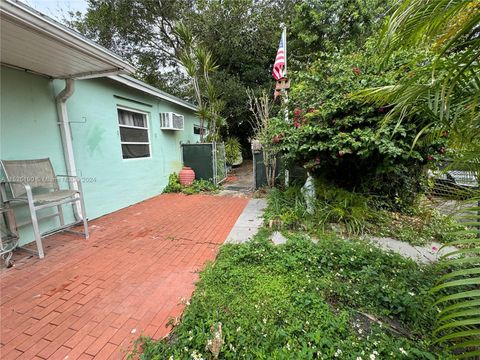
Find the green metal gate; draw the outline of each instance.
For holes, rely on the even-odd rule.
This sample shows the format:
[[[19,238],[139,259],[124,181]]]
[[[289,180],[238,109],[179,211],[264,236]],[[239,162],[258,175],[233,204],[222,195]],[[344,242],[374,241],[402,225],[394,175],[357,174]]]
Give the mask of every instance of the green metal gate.
[[[197,179],[202,179],[211,181],[216,184],[218,184],[225,180],[227,172],[225,154],[225,147],[223,143],[217,143],[182,144],[183,162],[185,166],[191,167],[194,171]]]

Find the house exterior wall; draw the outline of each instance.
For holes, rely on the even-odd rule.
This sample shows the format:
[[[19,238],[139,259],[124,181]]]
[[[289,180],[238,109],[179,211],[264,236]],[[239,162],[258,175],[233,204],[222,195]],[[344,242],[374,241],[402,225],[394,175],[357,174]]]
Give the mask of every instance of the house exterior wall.
[[[169,174],[180,170],[182,165],[181,142],[199,142],[199,136],[193,134],[193,125],[198,123],[192,110],[161,100],[106,78],[102,79],[75,80],[75,92],[67,102],[68,113],[71,124],[73,145],[78,174],[82,180],[88,219],[93,219],[159,194],[167,184]],[[1,89],[0,124],[0,159],[29,159],[49,157],[57,174],[66,174],[66,169],[55,101],[55,96],[64,86],[64,81],[50,79],[2,66],[0,75]],[[150,158],[134,159],[122,159],[117,111],[118,106],[124,107],[148,113],[150,148]],[[185,129],[181,131],[172,131],[160,130],[160,120],[159,113],[170,111],[185,115]],[[33,236],[30,225],[20,231],[21,245],[33,241]],[[17,222],[22,222],[28,218],[28,210],[24,206],[16,209]],[[57,220],[50,220],[41,222],[42,232],[57,225]],[[73,219],[72,212],[67,210],[67,219]]]
[[[0,72],[0,159],[7,160],[50,158],[53,166],[57,174],[66,174],[65,164],[60,134],[52,81],[45,77],[35,75],[22,71],[2,66]],[[29,219],[28,209],[24,206],[16,206],[15,211],[17,223],[22,223]],[[31,226],[25,226],[20,229],[21,244],[32,241],[33,237]],[[45,231],[53,226],[57,220],[51,219],[40,222],[41,231]],[[67,219],[73,219],[72,213],[67,211]],[[52,211],[44,210],[41,214],[46,215]],[[1,173],[0,178],[4,178]]]
[[[74,151],[78,174],[83,178],[83,186],[88,217],[92,219],[133,204],[159,194],[167,184],[169,174],[180,170],[182,166],[181,142],[199,142],[199,136],[193,134],[193,126],[196,121],[193,111],[153,97],[106,78],[101,79],[77,80],[75,84],[75,92],[71,99],[66,102],[71,124]],[[118,106],[147,113],[150,145],[150,158],[122,159],[117,110]],[[183,131],[160,130],[160,113],[171,111],[185,115],[185,127]],[[63,81],[54,81],[57,92],[63,87]]]

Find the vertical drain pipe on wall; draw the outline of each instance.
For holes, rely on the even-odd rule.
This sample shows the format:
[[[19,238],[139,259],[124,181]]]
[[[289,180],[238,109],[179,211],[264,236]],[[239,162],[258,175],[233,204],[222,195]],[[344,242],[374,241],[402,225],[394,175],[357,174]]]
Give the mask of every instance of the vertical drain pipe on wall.
[[[64,153],[65,162],[68,175],[77,176],[72,139],[72,135],[67,110],[66,101],[74,94],[74,79],[68,77],[65,81],[65,87],[55,98],[56,102],[60,129]],[[74,208],[74,214],[77,221],[84,218],[79,203],[76,201]],[[78,185],[73,181],[71,184],[74,190],[78,190]]]

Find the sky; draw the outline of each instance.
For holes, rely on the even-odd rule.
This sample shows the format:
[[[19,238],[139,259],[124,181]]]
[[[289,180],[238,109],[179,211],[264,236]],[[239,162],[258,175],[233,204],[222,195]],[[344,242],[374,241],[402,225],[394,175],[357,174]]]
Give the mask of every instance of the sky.
[[[70,11],[79,11],[83,13],[86,12],[87,6],[87,0],[20,0],[29,6],[46,15],[52,18],[60,21],[62,17],[62,13],[66,15]]]

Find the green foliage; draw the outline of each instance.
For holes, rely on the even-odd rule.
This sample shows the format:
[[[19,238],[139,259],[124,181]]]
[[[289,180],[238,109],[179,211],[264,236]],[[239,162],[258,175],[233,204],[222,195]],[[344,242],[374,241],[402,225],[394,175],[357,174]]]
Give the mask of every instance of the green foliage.
[[[219,186],[211,182],[211,181],[200,179],[193,181],[192,185],[186,187],[182,189],[182,193],[189,195],[195,194],[203,192],[210,192],[214,193],[219,191]]]
[[[183,193],[188,195],[197,194],[203,192],[214,192],[212,193],[218,192],[220,186],[214,185],[211,181],[200,179],[195,179],[191,185],[187,186],[182,186],[180,183],[178,174],[173,173],[169,175],[169,181],[163,192],[164,193]]]
[[[348,190],[377,196],[378,201],[384,200],[384,206],[394,210],[401,210],[412,205],[416,195],[425,190],[425,166],[442,158],[442,149],[445,145],[445,139],[441,138],[429,144],[423,136],[418,142],[418,147],[411,149],[420,128],[415,122],[391,123],[385,126],[379,126],[388,110],[383,107],[373,106],[351,96],[351,94],[376,84],[389,84],[399,76],[398,69],[412,61],[413,54],[404,52],[396,54],[389,63],[390,67],[381,72],[371,59],[375,57],[375,50],[371,42],[365,50],[348,54],[340,53],[326,54],[311,64],[307,70],[298,72],[292,74],[292,87],[289,101],[293,109],[290,116],[291,122],[274,124],[278,133],[282,134],[282,140],[279,145],[285,154],[285,160],[305,166],[316,177],[320,176],[333,183]],[[424,135],[437,131],[433,128]]]
[[[424,245],[433,241],[445,244],[454,241],[471,239],[472,235],[468,233],[467,228],[450,216],[441,215],[438,211],[432,209],[432,205],[425,199],[420,203],[409,209],[409,214],[405,214],[379,209],[375,198],[347,191],[322,181],[317,181],[316,188],[317,197],[313,202],[314,213],[308,213],[306,201],[299,186],[290,186],[283,191],[273,188],[268,195],[268,205],[264,217],[265,221],[280,229],[304,230],[310,234],[323,236],[324,232],[334,231],[338,234],[353,235],[372,235],[384,237],[391,237],[415,245]]]
[[[190,305],[186,309],[181,320],[169,340],[146,340],[142,346],[141,359],[191,359],[194,354],[205,359],[214,358],[205,347],[212,338],[211,329],[221,323],[223,344],[220,349],[219,359],[330,359],[338,357],[344,359],[435,359],[434,353],[444,359],[450,358],[435,347],[430,340],[435,313],[427,287],[437,273],[433,266],[422,267],[397,255],[385,253],[364,243],[333,238],[322,238],[316,245],[304,237],[294,234],[284,246],[273,246],[267,239],[268,233],[264,232],[248,244],[223,246],[216,262],[203,271]],[[379,319],[380,325],[363,314]]]
[[[446,216],[441,214],[437,211],[424,206],[414,210],[412,214],[408,215],[397,213],[387,211],[383,213],[384,217],[383,221],[378,221],[378,227],[371,227],[371,232],[376,235],[381,236],[387,236],[415,245],[425,245],[434,241],[444,244],[454,241],[471,237],[466,234],[462,235],[458,233],[467,229],[450,216]]]
[[[289,38],[289,53],[296,66],[301,68],[307,63],[317,58],[319,52],[334,52],[340,49],[361,47],[369,36],[376,32],[382,24],[380,21],[393,1],[376,0],[370,1],[346,0],[307,0],[298,2],[294,9],[294,14],[291,25],[291,34]]]
[[[308,213],[306,203],[300,187],[294,186],[288,188],[283,192],[277,189],[272,189],[268,196],[268,206],[265,213],[264,218],[267,223],[271,221],[276,224],[285,229],[303,229],[310,233],[322,233],[327,230],[332,230],[332,227],[342,233],[353,235],[359,235],[365,232],[371,222],[377,222],[381,214],[370,207],[370,199],[360,194],[350,192],[324,183],[317,182],[316,190],[317,196],[313,203],[314,213]]]
[[[442,0],[422,1],[403,0],[386,22],[378,50],[386,55],[382,61],[388,61],[391,52],[399,48],[430,49],[435,55],[433,61],[415,65],[409,74],[389,87],[379,87],[365,91],[363,96],[380,104],[390,104],[392,108],[386,121],[400,123],[420,114],[428,119],[422,129],[432,126],[440,126],[451,135],[450,143],[455,149],[454,166],[468,163],[479,178],[480,171],[480,130],[479,75],[480,39],[478,31],[480,23],[480,3],[476,1],[446,1]],[[438,296],[439,316],[439,326],[435,332],[438,342],[444,344],[459,358],[477,358],[480,354],[480,280],[480,241],[479,235],[480,215],[478,206],[473,206],[467,212],[465,225],[471,227],[467,230],[457,231],[456,235],[468,236],[448,243],[462,248],[446,255],[443,263],[447,274],[439,279],[439,285],[432,290]],[[480,197],[478,191],[470,200],[475,204]]]
[[[182,186],[180,183],[179,179],[179,175],[177,173],[173,173],[169,175],[169,179],[168,183],[163,192],[164,193],[177,193],[182,191]]]
[[[437,297],[436,304],[439,308],[438,319],[438,326],[434,333],[439,343],[443,344],[459,358],[467,358],[472,359],[477,358],[480,353],[480,245],[480,191],[476,190],[474,196],[465,202],[469,206],[463,209],[460,218],[466,227],[453,233],[458,238],[446,245],[457,246],[458,250],[451,251],[444,256],[444,260],[441,264],[444,269],[444,275],[438,279],[437,285],[431,290]]]
[[[238,138],[234,137],[229,137],[225,142],[225,147],[226,163],[229,165],[235,164],[237,162],[241,160],[242,152],[242,148]]]

